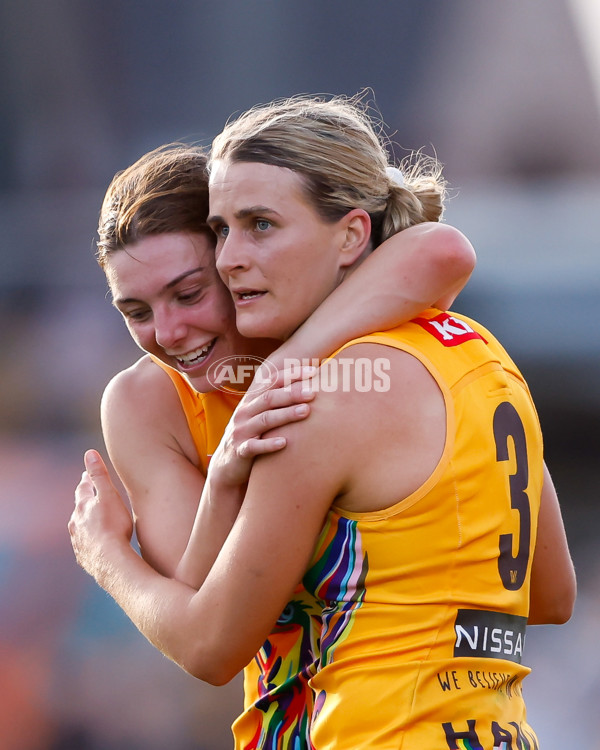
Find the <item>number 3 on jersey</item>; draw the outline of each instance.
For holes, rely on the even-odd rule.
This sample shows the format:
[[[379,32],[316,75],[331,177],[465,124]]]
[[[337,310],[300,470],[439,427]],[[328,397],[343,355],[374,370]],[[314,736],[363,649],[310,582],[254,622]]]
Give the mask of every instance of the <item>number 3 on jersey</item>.
[[[498,565],[500,577],[505,588],[509,590],[518,590],[524,583],[528,564],[531,532],[531,513],[527,489],[529,476],[525,433],[522,421],[513,405],[508,402],[503,402],[496,409],[493,420],[493,428],[496,447],[496,461],[509,461],[509,445],[508,438],[511,437],[514,445],[515,463],[515,473],[510,475],[509,482],[511,507],[519,513],[519,533],[517,554],[513,557],[513,534],[501,534],[499,540],[499,553]]]

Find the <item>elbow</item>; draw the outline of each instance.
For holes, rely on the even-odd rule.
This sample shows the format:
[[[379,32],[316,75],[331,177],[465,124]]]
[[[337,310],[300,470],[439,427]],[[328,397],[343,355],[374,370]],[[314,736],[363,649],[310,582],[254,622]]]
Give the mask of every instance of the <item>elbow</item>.
[[[187,673],[199,680],[215,686],[222,686],[230,682],[247,664],[255,654],[258,648],[254,643],[248,643],[242,638],[237,639],[238,632],[237,628],[232,632],[218,615],[218,607],[214,608],[208,617],[199,617],[198,613],[204,613],[205,609],[197,607],[197,595],[191,598],[194,604],[179,612],[178,617],[170,621],[171,629],[169,638],[162,639],[168,642],[170,649],[159,648]]]
[[[528,620],[528,623],[534,625],[546,624],[555,625],[561,625],[567,623],[573,615],[577,592],[574,578],[572,584],[564,589],[560,592],[554,592],[552,599],[542,602],[531,602],[530,612]]]
[[[219,687],[228,684],[238,673],[237,671],[233,673],[220,667],[208,667],[204,664],[202,665],[195,665],[187,666],[183,665],[184,670],[193,677],[213,686]]]
[[[477,259],[474,247],[464,234],[454,227],[444,224],[440,224],[438,228],[439,238],[439,250],[441,254],[440,261],[442,263],[451,270],[453,276],[458,280],[464,280],[469,278],[475,269]]]
[[[241,670],[243,667],[233,663],[227,654],[214,650],[209,654],[204,650],[197,649],[192,653],[188,654],[183,658],[178,661],[180,667],[189,674],[195,678],[214,686],[223,686],[230,682]]]
[[[441,309],[449,309],[457,296],[467,283],[476,266],[476,256],[474,248],[467,238],[457,229],[452,226],[435,222],[415,225],[414,230],[419,233],[420,241],[416,243],[416,251],[425,270],[425,276],[431,285],[433,279],[437,284],[436,299],[432,305]],[[427,287],[430,293],[431,288]]]
[[[570,608],[565,608],[556,611],[554,619],[550,624],[562,625],[566,623],[570,620],[573,613],[574,607],[571,606]]]
[[[554,619],[553,624],[564,624],[569,621],[573,614],[575,605],[577,592],[575,579],[573,581],[572,586],[560,597],[554,609]]]
[[[528,624],[533,625],[561,625],[567,623],[570,619],[573,613],[574,605],[566,603],[558,606],[548,607],[541,611],[532,610],[528,619]]]

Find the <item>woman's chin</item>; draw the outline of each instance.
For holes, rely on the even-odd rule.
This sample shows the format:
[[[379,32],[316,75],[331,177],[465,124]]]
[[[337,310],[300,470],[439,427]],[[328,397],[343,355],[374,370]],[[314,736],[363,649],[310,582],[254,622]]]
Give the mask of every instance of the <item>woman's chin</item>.
[[[215,390],[215,386],[211,385],[207,377],[206,373],[195,376],[184,374],[184,376],[188,381],[193,388],[198,392],[202,393],[206,393]]]
[[[288,338],[291,333],[282,325],[270,318],[246,315],[237,313],[236,322],[236,326],[240,334],[246,338],[257,339],[255,338],[267,339],[280,342]]]

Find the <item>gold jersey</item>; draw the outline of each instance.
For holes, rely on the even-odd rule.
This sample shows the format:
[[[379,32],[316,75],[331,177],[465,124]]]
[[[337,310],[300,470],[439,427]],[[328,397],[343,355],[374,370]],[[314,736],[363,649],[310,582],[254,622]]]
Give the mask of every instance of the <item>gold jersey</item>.
[[[194,444],[198,453],[202,473],[206,475],[210,459],[217,447],[234,410],[242,397],[238,395],[219,391],[203,393],[196,391],[185,377],[177,370],[169,366],[151,354],[151,359],[169,376],[178,394]]]
[[[439,385],[446,407],[446,439],[442,457],[429,479],[411,495],[381,512],[353,513],[334,507],[330,510],[304,583],[313,596],[324,601],[320,662],[311,683],[316,695],[310,739],[317,750],[494,750],[537,748],[537,740],[526,719],[521,682],[530,670],[522,664],[529,599],[531,564],[535,543],[543,473],[542,438],[538,418],[525,380],[506,352],[486,329],[463,316],[432,310],[394,329],[350,341],[343,349],[366,341],[407,351],[423,363]]]

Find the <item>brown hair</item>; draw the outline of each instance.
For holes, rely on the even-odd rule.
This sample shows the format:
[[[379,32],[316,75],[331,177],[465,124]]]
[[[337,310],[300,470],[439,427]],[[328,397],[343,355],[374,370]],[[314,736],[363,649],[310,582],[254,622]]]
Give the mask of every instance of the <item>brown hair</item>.
[[[121,249],[149,235],[180,232],[202,233],[214,241],[214,235],[206,223],[208,212],[208,189],[207,156],[201,148],[180,143],[172,143],[158,148],[146,154],[125,170],[116,174],[108,187],[101,209],[98,226],[97,259],[102,268],[106,266],[108,253]]]

